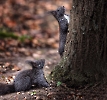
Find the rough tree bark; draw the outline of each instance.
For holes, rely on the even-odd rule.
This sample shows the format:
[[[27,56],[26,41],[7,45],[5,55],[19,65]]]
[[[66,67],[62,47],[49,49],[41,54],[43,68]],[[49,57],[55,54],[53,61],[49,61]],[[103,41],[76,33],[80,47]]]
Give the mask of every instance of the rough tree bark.
[[[64,52],[64,55],[60,62],[55,68],[55,69],[51,74],[53,80],[64,82],[71,86],[72,85],[81,85],[89,83],[89,84],[102,81],[105,82],[107,82],[107,1],[105,0],[72,0],[72,9],[70,12],[70,19],[69,32],[67,35],[67,39]]]

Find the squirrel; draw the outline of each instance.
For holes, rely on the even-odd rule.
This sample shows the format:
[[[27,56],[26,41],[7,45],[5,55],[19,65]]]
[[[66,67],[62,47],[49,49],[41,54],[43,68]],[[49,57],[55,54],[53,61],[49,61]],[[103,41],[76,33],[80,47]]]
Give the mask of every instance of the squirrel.
[[[18,74],[16,76],[13,83],[9,85],[10,84],[6,84],[0,83],[0,95],[4,95],[10,93],[16,92],[25,91],[29,90],[35,87],[38,88],[45,87],[49,87],[49,84],[46,80],[44,76],[43,69],[43,67],[45,63],[45,59],[39,59],[41,60],[33,61],[25,61],[32,66],[32,69],[30,69],[22,71]]]
[[[63,5],[62,7],[60,7],[56,10],[50,11],[51,14],[55,17],[59,24],[59,29],[60,33],[59,40],[59,47],[58,51],[61,57],[63,56],[64,49],[66,41],[66,37],[68,32],[69,18],[69,16],[65,14],[65,9]]]

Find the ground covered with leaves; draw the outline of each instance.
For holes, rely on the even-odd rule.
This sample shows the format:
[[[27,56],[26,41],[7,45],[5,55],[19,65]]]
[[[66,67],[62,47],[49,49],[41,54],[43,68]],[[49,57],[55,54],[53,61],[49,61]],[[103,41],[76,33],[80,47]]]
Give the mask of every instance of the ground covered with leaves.
[[[87,86],[75,88],[73,86],[72,88],[66,87],[65,83],[57,82],[56,83],[51,80],[50,80],[48,76],[53,69],[56,64],[60,61],[60,57],[57,51],[57,49],[43,49],[45,48],[37,49],[33,49],[31,50],[28,48],[25,49],[27,50],[23,52],[30,52],[31,54],[31,56],[28,56],[20,54],[17,55],[22,55],[21,57],[15,57],[13,56],[5,58],[5,53],[3,54],[4,58],[0,59],[0,83],[12,83],[14,78],[15,78],[15,74],[16,76],[21,70],[25,70],[30,68],[31,67],[24,62],[27,60],[32,60],[36,59],[45,58],[46,60],[45,66],[44,69],[45,76],[49,83],[50,83],[50,87],[46,88],[36,89],[35,87],[35,89],[24,92],[23,91],[21,92],[13,93],[2,96],[0,96],[0,100],[106,100],[107,98],[107,85],[96,84],[92,86]],[[32,50],[32,54],[31,52]]]
[[[57,51],[58,51],[58,45],[59,37],[58,24],[54,18],[47,12],[49,11],[57,9],[58,6],[65,6],[66,10],[66,11],[69,15],[69,12],[71,4],[71,0],[0,0],[0,83],[12,83],[14,78],[20,71],[25,70],[30,68],[30,66],[25,63],[26,60],[45,59],[46,61],[44,69],[45,76],[47,80],[50,84],[50,87],[47,88],[35,89],[24,92],[13,93],[1,96],[0,95],[0,100],[107,100],[107,85],[105,84],[100,84],[96,83],[95,85],[91,86],[87,86],[75,88],[74,87],[70,88],[66,87],[65,83],[57,82],[56,83],[49,79],[49,77],[48,77],[50,73],[58,62],[60,62],[60,57]]]

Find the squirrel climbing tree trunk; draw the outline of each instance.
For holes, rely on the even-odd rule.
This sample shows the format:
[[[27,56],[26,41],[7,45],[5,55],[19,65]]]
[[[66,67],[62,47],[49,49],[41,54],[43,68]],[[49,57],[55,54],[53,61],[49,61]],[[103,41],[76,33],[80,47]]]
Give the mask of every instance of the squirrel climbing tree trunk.
[[[60,62],[55,68],[55,69],[51,74],[52,78],[57,81],[65,82],[66,84],[70,86],[75,85],[77,86],[86,84],[90,83],[89,84],[102,81],[105,82],[107,81],[107,1],[105,0],[72,0],[72,2],[70,14],[70,18],[69,33],[67,34],[67,38],[65,46],[64,53],[63,57]]]

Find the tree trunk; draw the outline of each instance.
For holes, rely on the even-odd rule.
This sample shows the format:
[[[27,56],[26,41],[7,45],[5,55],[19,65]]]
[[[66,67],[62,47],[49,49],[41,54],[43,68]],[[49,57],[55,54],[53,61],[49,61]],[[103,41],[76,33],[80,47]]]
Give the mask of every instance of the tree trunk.
[[[72,3],[72,9],[70,12],[70,19],[69,32],[67,35],[67,39],[64,52],[64,55],[60,62],[52,73],[52,78],[57,81],[61,81],[67,83],[67,85],[81,85],[89,83],[89,84],[102,81],[107,82],[107,1],[105,0],[73,0]]]

